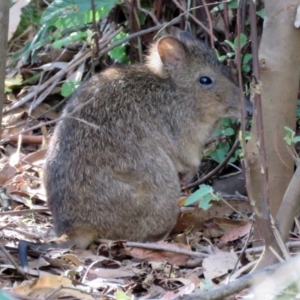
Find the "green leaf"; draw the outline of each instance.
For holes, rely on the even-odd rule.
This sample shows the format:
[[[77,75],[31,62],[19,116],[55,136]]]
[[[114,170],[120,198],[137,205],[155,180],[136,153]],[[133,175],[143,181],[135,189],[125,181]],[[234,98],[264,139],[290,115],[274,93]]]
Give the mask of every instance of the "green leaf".
[[[252,54],[246,54],[245,56],[244,54],[243,60],[243,64],[247,65],[246,64],[252,59]]]
[[[235,134],[234,130],[231,128],[226,128],[224,131],[224,135],[227,136],[231,136]]]
[[[54,0],[46,9],[43,14],[41,18],[41,23],[50,26],[54,26],[61,29],[76,26],[81,26],[88,23],[92,22],[93,18],[90,1],[74,0]],[[115,5],[121,2],[120,0],[94,0],[95,6],[95,14],[96,20],[98,20],[108,15],[108,14]]]
[[[228,141],[223,143],[219,143],[217,147],[217,149],[210,153],[210,157],[217,162],[220,163],[224,160],[230,148]]]
[[[220,129],[216,129],[213,134],[214,137],[218,137],[218,136],[222,135],[222,130]]]
[[[65,82],[64,82],[61,88],[61,94],[62,96],[67,97],[69,96],[79,87],[80,83],[81,82],[73,81],[67,81]]]
[[[228,58],[231,58],[235,56],[235,52],[229,52],[226,54]]]
[[[244,66],[242,68],[245,73],[248,73],[250,70],[250,66],[246,65],[242,65]]]
[[[80,32],[75,32],[70,34],[70,36],[68,36],[62,39],[57,40],[52,44],[53,48],[60,48],[71,43],[81,40],[83,40],[87,37],[87,33],[86,32],[82,32],[78,31]]]
[[[207,210],[213,205],[209,202],[211,202],[211,200],[213,200],[211,195],[209,194],[207,195],[206,195],[201,199],[199,204],[199,208],[202,208],[203,210]]]
[[[211,153],[210,156],[212,159],[219,163],[221,163],[224,159],[226,155],[225,155],[224,151],[221,150],[221,149],[217,149]]]
[[[114,293],[114,296],[116,300],[131,300],[131,297],[127,296],[125,292],[121,291],[118,291]]]
[[[300,142],[300,136],[297,136],[293,138],[293,143],[295,143]]]
[[[239,4],[238,5],[238,0],[233,0],[228,3],[228,8],[231,9],[237,9]],[[224,6],[222,2],[220,5],[214,7],[211,11],[213,13],[224,10]]]
[[[235,157],[231,157],[228,162],[231,163],[233,163],[237,161],[237,158]]]
[[[262,9],[256,12],[257,15],[263,19],[265,18],[265,8]]]
[[[130,42],[127,42],[115,48],[108,52],[108,54],[112,59],[117,61],[119,63],[128,63],[129,61],[127,58],[126,49],[126,45]],[[114,43],[118,41],[123,39],[128,36],[128,33],[126,33],[122,31],[112,40],[112,43]]]
[[[220,199],[219,196],[215,195],[211,186],[203,184],[199,186],[199,190],[198,190],[190,196],[187,199],[185,203],[186,206],[194,204],[199,202],[199,208],[203,208],[201,209],[206,210],[208,209],[212,206],[211,201],[217,201]]]
[[[230,119],[228,118],[222,118],[221,123],[222,127],[228,127],[232,124],[230,124]]]
[[[284,140],[285,140],[288,145],[291,146],[292,144],[292,140],[289,136],[285,136]]]
[[[228,40],[224,40],[224,42],[226,42],[231,48],[231,49],[235,51],[235,46],[232,42]],[[228,57],[228,54],[227,55]]]
[[[221,63],[222,62],[226,59],[227,56],[225,55],[221,55],[223,56],[219,56],[218,59]]]
[[[228,8],[231,9],[237,9],[239,6],[239,0],[233,0],[228,3]]]
[[[243,48],[247,42],[247,36],[245,34],[241,33],[240,36],[235,38],[234,41],[234,49],[237,50],[238,48],[238,42],[240,39],[240,48]]]
[[[284,129],[288,132],[292,134],[295,134],[295,132],[290,128],[286,126],[284,126]]]
[[[204,185],[200,185],[200,186],[199,190],[198,190],[188,197],[185,202],[185,206],[188,206],[197,203],[202,199],[208,194],[211,193],[212,189],[211,186],[203,184]]]

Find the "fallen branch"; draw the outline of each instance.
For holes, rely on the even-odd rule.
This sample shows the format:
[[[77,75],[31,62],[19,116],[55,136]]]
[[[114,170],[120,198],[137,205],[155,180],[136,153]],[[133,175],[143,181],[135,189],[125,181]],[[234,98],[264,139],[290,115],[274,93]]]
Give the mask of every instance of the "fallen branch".
[[[222,300],[229,296],[248,288],[253,287],[253,292],[252,299],[263,299],[268,291],[268,298],[272,299],[283,290],[293,283],[299,281],[300,275],[300,256],[296,257],[292,258],[287,261],[264,268],[244,276],[237,280],[226,285],[207,292],[199,292],[189,295],[185,295],[178,299],[191,300]],[[270,280],[274,283],[268,287],[267,283]],[[260,290],[262,287],[264,290]]]
[[[37,136],[29,135],[22,135],[22,143],[27,144],[42,144],[43,140],[43,136],[41,135]],[[1,140],[4,139],[10,142],[18,142],[19,137],[19,134],[17,135],[2,134],[1,136]],[[43,124],[40,125],[43,126]]]
[[[0,212],[0,216],[7,215],[21,215],[29,213],[35,213],[46,212],[50,212],[49,208],[41,208],[39,209],[27,209],[15,211],[12,211]]]

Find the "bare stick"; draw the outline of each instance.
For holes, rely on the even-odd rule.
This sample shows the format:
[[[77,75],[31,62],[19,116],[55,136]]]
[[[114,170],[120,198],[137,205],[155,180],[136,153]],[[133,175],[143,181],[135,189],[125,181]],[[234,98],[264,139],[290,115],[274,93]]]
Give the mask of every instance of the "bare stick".
[[[11,215],[9,216],[16,215],[22,215],[30,213],[35,213],[46,212],[50,212],[49,208],[42,208],[38,209],[27,209],[23,210],[13,211],[0,212],[0,216],[7,215]]]
[[[18,266],[13,258],[10,254],[5,248],[0,241],[0,247],[1,251],[5,254],[8,259],[16,269],[18,273],[22,275],[25,279],[26,276],[22,269],[18,267]]]
[[[146,249],[163,251],[181,254],[204,259],[204,258],[208,256],[210,254],[191,251],[172,246],[173,245],[161,245],[153,243],[148,243],[130,242],[126,242],[125,241],[124,246],[129,247],[133,247]],[[100,239],[100,242],[108,243],[108,240]]]

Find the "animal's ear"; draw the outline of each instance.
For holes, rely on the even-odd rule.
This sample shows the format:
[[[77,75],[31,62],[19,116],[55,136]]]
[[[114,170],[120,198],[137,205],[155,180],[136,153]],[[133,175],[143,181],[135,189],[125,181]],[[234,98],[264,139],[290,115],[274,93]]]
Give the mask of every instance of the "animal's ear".
[[[181,67],[185,60],[187,55],[185,47],[179,40],[173,37],[167,36],[168,37],[163,37],[158,41],[157,46],[157,50],[161,59],[161,60],[165,66],[171,70],[175,70]]]
[[[187,31],[180,30],[180,29],[174,26],[167,26],[165,30],[166,33],[172,35],[172,36],[188,40],[193,41],[196,39],[192,36],[192,34]]]
[[[180,37],[187,40],[194,41],[195,41],[195,39],[190,32],[184,31],[180,31],[179,34]]]

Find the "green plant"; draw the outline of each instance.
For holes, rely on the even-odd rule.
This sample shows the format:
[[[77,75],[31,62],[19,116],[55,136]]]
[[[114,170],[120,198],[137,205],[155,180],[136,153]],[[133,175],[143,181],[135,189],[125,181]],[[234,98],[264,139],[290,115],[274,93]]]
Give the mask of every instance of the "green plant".
[[[65,97],[67,97],[69,96],[79,87],[80,83],[81,82],[75,81],[67,81],[63,83],[61,89],[61,95]]]
[[[127,42],[115,48],[108,52],[108,54],[111,58],[119,63],[128,64],[129,62],[129,60],[126,54],[126,45],[128,45],[128,42]],[[129,34],[122,31],[113,39],[112,38],[112,43],[114,43],[118,41],[123,39],[128,36],[128,35]]]
[[[93,22],[93,13],[91,9],[91,1],[73,0],[54,0],[47,8],[44,12],[41,18],[41,22],[47,26],[53,26],[59,29],[64,29],[72,27],[76,27],[84,25]],[[119,0],[94,0],[95,8],[95,16],[96,20],[98,20],[108,15],[108,14],[115,5],[122,2]]]
[[[14,34],[13,38],[17,37],[23,33],[29,26],[36,28],[40,27],[39,21],[41,16],[41,12],[38,5],[34,2],[31,2],[20,10],[22,11],[21,15],[20,22],[15,33]]]
[[[300,136],[295,136],[295,132],[290,128],[286,126],[283,128],[286,130],[286,134],[284,138],[284,139],[289,146],[296,144],[298,142],[300,142]]]
[[[239,48],[239,42],[240,44],[240,49],[241,49],[246,45],[248,41],[246,35],[242,33],[240,36],[235,38],[233,42],[226,40],[225,41],[230,47],[232,51],[227,53],[225,54],[227,55],[220,55],[217,50],[215,50],[219,61],[223,62],[224,60],[228,58],[232,58],[236,56]],[[242,68],[244,72],[248,72],[250,71],[250,67],[249,63],[252,58],[252,54],[247,53],[247,54],[244,55],[242,61]]]
[[[228,9],[237,9],[239,5],[239,0],[231,0],[233,1],[228,1]],[[216,12],[224,10],[224,4],[222,3],[214,7],[211,11],[212,13],[216,13]]]
[[[90,27],[93,20],[93,14],[90,1],[74,0],[54,0],[45,10],[41,16],[34,13],[34,19],[38,25],[39,28],[33,40],[26,43],[22,49],[14,55],[12,57],[12,62],[16,61],[22,56],[25,64],[30,57],[32,62],[36,61],[37,55],[37,50],[46,45],[52,43],[53,47],[58,48],[75,41],[81,40],[86,41],[89,36]],[[107,16],[113,7],[121,2],[121,0],[94,0],[95,6],[95,18],[97,21]],[[28,4],[23,11],[22,18],[28,19]],[[33,15],[34,9],[30,10]]]
[[[199,208],[202,208],[203,210],[207,210],[212,206],[211,201],[219,201],[221,197],[217,194],[215,194],[211,186],[203,184],[201,185],[200,185],[198,190],[188,197],[185,202],[185,206],[193,205],[194,204],[198,203]]]
[[[239,6],[239,0],[229,0],[227,1],[228,5],[228,9],[237,9]],[[224,9],[224,4],[222,3],[214,7],[211,11],[211,13],[214,13],[225,10]],[[262,9],[256,12],[257,15],[263,19],[264,19],[265,15],[265,8]]]
[[[228,118],[223,118],[220,126],[213,134],[214,137],[219,137],[221,136],[230,137],[234,136],[237,128],[237,124],[236,121]],[[214,160],[219,163],[221,163],[225,158],[227,154],[230,149],[230,144],[227,138],[224,140],[219,142],[216,148],[208,153],[209,156]],[[237,152],[237,156],[232,157],[229,162],[235,162],[238,156],[238,153]]]

